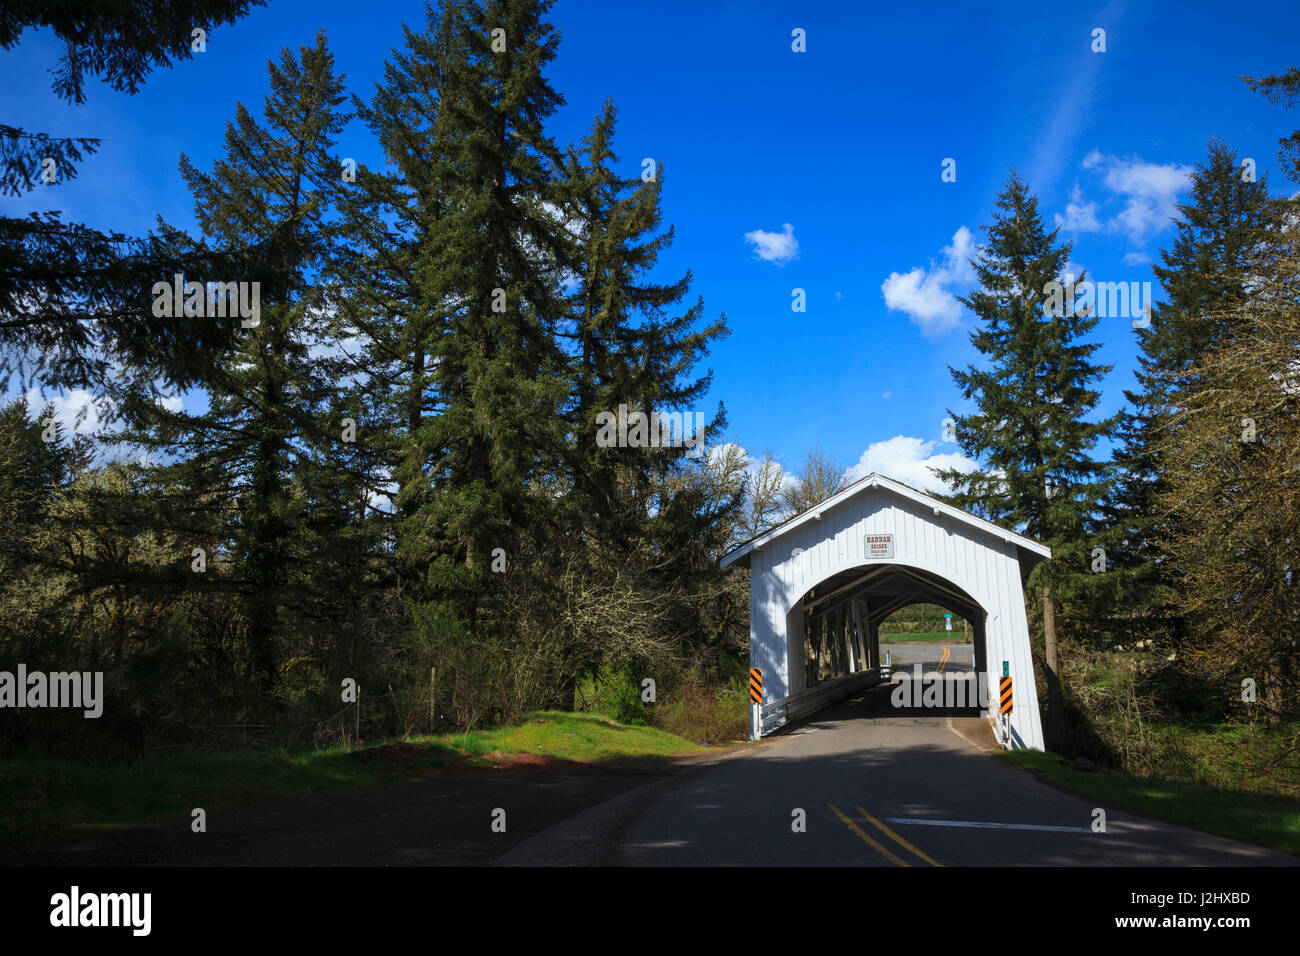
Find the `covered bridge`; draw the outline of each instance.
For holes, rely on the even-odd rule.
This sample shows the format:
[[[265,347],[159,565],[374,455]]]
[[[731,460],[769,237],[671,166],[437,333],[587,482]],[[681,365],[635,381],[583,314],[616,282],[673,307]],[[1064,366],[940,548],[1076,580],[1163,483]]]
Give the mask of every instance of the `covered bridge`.
[[[722,558],[722,567],[738,563],[751,570],[750,662],[762,671],[762,703],[750,734],[754,740],[790,720],[880,681],[879,625],[893,611],[920,602],[935,603],[962,615],[973,624],[975,679],[987,682],[993,715],[998,714],[999,680],[1005,668],[1013,680],[1014,710],[1006,720],[993,718],[995,732],[1005,747],[1043,749],[1022,583],[1035,563],[1052,555],[1048,547],[949,505],[894,480],[872,473],[811,509],[763,533]]]

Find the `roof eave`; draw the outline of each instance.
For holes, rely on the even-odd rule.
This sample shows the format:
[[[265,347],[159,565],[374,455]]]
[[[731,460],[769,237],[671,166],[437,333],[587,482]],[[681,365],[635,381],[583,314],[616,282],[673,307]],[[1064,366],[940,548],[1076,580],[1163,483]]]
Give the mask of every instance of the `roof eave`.
[[[931,505],[937,515],[946,514],[987,533],[999,537],[1023,550],[1046,559],[1051,559],[1051,549],[1047,546],[939,501],[924,493],[885,476],[871,473],[815,507],[782,523],[755,537],[723,557],[720,562],[720,568],[724,569],[757,551],[766,544],[811,520],[818,520],[824,512],[855,495],[867,487],[885,486],[911,500]]]

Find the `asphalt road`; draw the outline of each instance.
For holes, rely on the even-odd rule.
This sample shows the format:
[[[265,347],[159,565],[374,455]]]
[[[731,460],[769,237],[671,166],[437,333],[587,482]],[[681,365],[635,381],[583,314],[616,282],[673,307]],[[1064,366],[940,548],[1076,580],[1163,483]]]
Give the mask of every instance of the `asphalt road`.
[[[1105,833],[1092,831],[1095,801],[1058,790],[985,751],[994,747],[985,721],[965,717],[901,716],[889,707],[887,686],[879,686],[850,701],[828,708],[789,734],[771,738],[750,751],[696,773],[649,798],[621,828],[617,860],[626,865],[1111,866],[1297,865],[1300,858],[1153,820],[1116,808],[1106,808]],[[545,834],[528,848],[544,857]],[[805,830],[794,831],[801,810]]]
[[[910,674],[915,664],[920,663],[924,674],[941,668],[944,673],[955,672],[968,673],[972,671],[972,645],[959,643],[947,645],[941,644],[892,644],[880,643],[880,653],[882,660],[887,652],[892,656],[891,662],[895,672],[905,668]],[[945,661],[944,654],[946,648],[949,653]]]

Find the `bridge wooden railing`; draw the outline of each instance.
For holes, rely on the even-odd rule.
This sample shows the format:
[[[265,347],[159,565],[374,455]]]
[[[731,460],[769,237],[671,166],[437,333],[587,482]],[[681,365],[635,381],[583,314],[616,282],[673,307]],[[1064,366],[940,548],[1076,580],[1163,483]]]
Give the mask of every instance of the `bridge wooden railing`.
[[[873,668],[821,682],[813,687],[798,691],[786,697],[751,707],[751,741],[767,735],[788,723],[806,716],[837,700],[880,682],[881,677],[879,668]]]

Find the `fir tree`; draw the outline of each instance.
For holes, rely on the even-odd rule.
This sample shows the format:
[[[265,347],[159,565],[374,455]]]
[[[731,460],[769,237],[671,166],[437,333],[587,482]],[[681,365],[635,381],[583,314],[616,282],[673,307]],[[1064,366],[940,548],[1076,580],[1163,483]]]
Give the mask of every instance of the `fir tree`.
[[[1190,201],[1177,206],[1180,215],[1173,244],[1153,269],[1163,288],[1163,300],[1152,307],[1149,327],[1139,328],[1138,390],[1124,392],[1131,409],[1124,414],[1119,432],[1122,443],[1113,456],[1121,475],[1105,510],[1107,552],[1114,569],[1105,579],[1112,618],[1121,625],[1133,609],[1157,615],[1151,623],[1168,629],[1172,623],[1162,619],[1169,597],[1168,556],[1155,544],[1162,520],[1153,502],[1167,490],[1168,468],[1158,452],[1159,436],[1170,414],[1198,385],[1196,369],[1202,356],[1232,339],[1235,309],[1246,297],[1244,262],[1255,255],[1266,234],[1270,210],[1265,176],[1253,181],[1244,175],[1236,153],[1219,140],[1210,141],[1206,162],[1197,165],[1190,182]]]
[[[662,168],[646,181],[619,178],[612,143],[617,113],[608,100],[580,149],[568,148],[561,191],[572,248],[570,254],[574,283],[569,302],[570,321],[558,331],[570,356],[571,391],[566,420],[573,441],[567,465],[572,488],[569,498],[578,526],[610,542],[634,538],[645,530],[654,492],[668,476],[680,471],[726,423],[720,409],[696,432],[695,404],[707,393],[712,376],[690,377],[712,342],[726,334],[725,316],[700,329],[701,299],[675,316],[670,314],[689,293],[691,273],[667,284],[651,281],[648,276],[673,240],[673,229],[656,234],[661,222]],[[646,417],[647,447],[601,446],[601,416],[618,416],[620,407]],[[684,412],[691,418],[678,419],[671,438],[656,425],[663,416]]]
[[[160,318],[151,314],[146,293],[156,275],[212,266],[227,270],[236,265],[169,229],[141,239],[65,221],[53,210],[22,218],[0,217],[0,388],[14,375],[56,387],[85,387],[132,374],[132,388],[156,393],[155,380],[184,387],[195,383],[232,339],[228,326],[182,315]],[[86,76],[100,76],[115,89],[134,95],[152,69],[193,56],[192,31],[234,22],[265,0],[154,0],[144,3],[71,4],[38,0],[17,0],[0,8],[0,48],[14,48],[28,28],[48,28],[66,47],[54,72],[53,90],[62,100],[82,104]],[[51,173],[56,184],[76,178],[79,164],[99,149],[97,138],[59,137],[0,124],[0,195],[19,195],[41,185]]]
[[[400,592],[421,600],[429,599],[429,568],[438,534],[422,520],[434,494],[432,472],[441,452],[429,435],[428,422],[440,413],[440,396],[430,373],[439,338],[448,332],[455,303],[424,280],[442,256],[435,230],[449,208],[449,155],[445,147],[454,118],[444,107],[444,89],[454,71],[467,69],[469,56],[458,3],[446,3],[439,12],[430,6],[422,33],[403,26],[405,49],[393,52],[384,70],[384,79],[368,102],[354,96],[354,109],[382,147],[388,168],[377,170],[359,166],[355,183],[341,198],[339,222],[331,229],[336,248],[327,267],[338,334],[356,342],[349,374],[349,400],[370,438],[375,464],[393,483],[393,511],[376,516],[386,520]]]
[[[951,412],[957,442],[980,466],[969,474],[956,469],[934,470],[954,491],[946,499],[1051,546],[1054,558],[1035,567],[1029,579],[1030,593],[1041,601],[1048,696],[1048,740],[1055,745],[1061,738],[1063,701],[1059,677],[1056,612],[1060,600],[1072,598],[1087,570],[1095,507],[1105,490],[1106,466],[1090,457],[1095,444],[1113,432],[1116,420],[1088,421],[1100,397],[1092,385],[1110,369],[1089,360],[1098,346],[1081,340],[1099,321],[1084,310],[1047,308],[1051,283],[1061,282],[1071,246],[1057,243],[1058,230],[1045,232],[1036,199],[1013,171],[997,201],[992,225],[985,227],[988,240],[974,264],[981,289],[961,300],[980,320],[970,339],[988,364],[951,372],[965,399],[975,402],[975,410],[964,416]]]
[[[1208,277],[1191,276],[1189,286],[1208,290],[1203,300],[1192,299],[1192,322],[1215,331],[1173,376],[1177,390],[1152,441],[1151,454],[1162,466],[1153,506],[1161,516],[1154,547],[1169,563],[1169,603],[1189,624],[1179,643],[1180,657],[1232,700],[1240,699],[1251,713],[1256,705],[1245,689],[1255,685],[1268,724],[1276,727],[1295,714],[1300,675],[1295,636],[1299,622],[1295,572],[1300,555],[1300,408],[1296,353],[1300,331],[1300,233],[1300,206],[1295,197],[1265,200],[1263,192],[1228,180],[1225,168],[1220,191],[1249,197],[1220,205],[1247,212],[1227,224],[1213,217],[1224,239],[1192,263],[1208,262]],[[1300,69],[1246,80],[1252,89],[1289,109],[1300,103]],[[1300,132],[1281,138],[1279,158],[1289,178],[1300,184]]]
[[[490,566],[495,550],[514,554],[517,530],[551,521],[549,499],[534,492],[538,481],[560,458],[563,435],[559,413],[567,390],[564,358],[555,342],[555,326],[564,308],[557,284],[563,249],[554,209],[555,150],[542,125],[562,101],[540,72],[554,56],[558,38],[544,17],[551,3],[531,0],[493,0],[482,5],[450,5],[442,11],[457,58],[442,71],[437,128],[438,184],[445,201],[421,251],[417,277],[425,302],[441,304],[439,335],[431,339],[425,380],[437,403],[437,415],[426,418],[408,439],[413,460],[422,463],[436,494],[425,495],[404,517],[398,540],[407,549],[431,551],[428,583],[434,592],[453,602],[472,635],[478,631],[481,606],[495,587]]]
[[[562,258],[573,278],[566,321],[558,331],[567,360],[568,394],[564,420],[568,438],[559,485],[564,491],[563,526],[571,557],[591,580],[613,582],[651,596],[649,603],[669,610],[682,634],[691,634],[698,622],[686,621],[697,588],[708,588],[711,577],[699,550],[729,517],[710,510],[716,499],[702,488],[710,472],[703,459],[708,441],[726,424],[721,407],[707,419],[697,406],[709,388],[711,376],[693,372],[713,341],[726,333],[725,316],[701,327],[702,300],[682,308],[690,287],[691,273],[664,284],[649,277],[674,236],[671,228],[660,233],[663,169],[642,180],[619,177],[613,141],[617,113],[608,100],[580,146],[567,148],[558,195],[568,242]],[[594,673],[599,664],[620,668],[626,661],[610,662],[603,634],[570,634],[565,643],[580,672]],[[629,436],[641,429],[638,446],[621,447],[607,440],[621,414]],[[724,497],[723,509],[736,510],[735,495]]]
[[[234,586],[247,602],[248,637],[259,677],[266,687],[275,684],[279,668],[276,640],[297,601],[305,596],[297,570],[319,549],[320,516],[312,528],[311,511],[301,486],[323,478],[344,438],[331,361],[318,351],[331,345],[312,276],[326,252],[322,229],[343,167],[329,152],[346,116],[338,110],[344,98],[323,33],[313,47],[282,51],[278,64],[269,62],[270,89],[261,124],[241,105],[226,132],[226,152],[209,173],[199,171],[182,155],[181,170],[195,198],[198,223],[221,247],[238,251],[252,266],[244,275],[206,278],[257,284],[260,314],[224,320],[241,327],[239,345],[205,379],[209,406],[204,412],[171,411],[136,395],[118,395],[134,426],[122,439],[146,449],[177,457],[157,467],[156,480],[172,494],[169,511],[207,551],[230,547]]]

